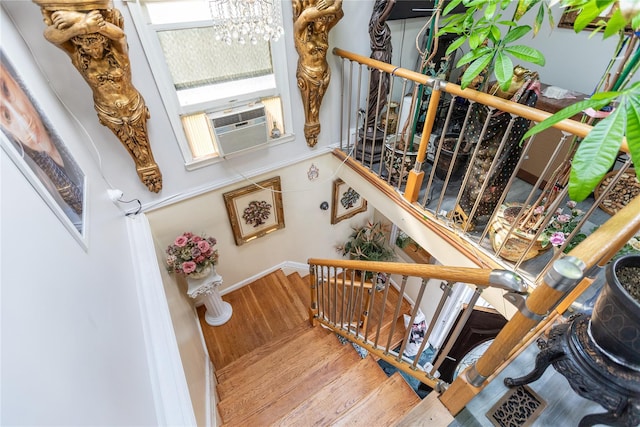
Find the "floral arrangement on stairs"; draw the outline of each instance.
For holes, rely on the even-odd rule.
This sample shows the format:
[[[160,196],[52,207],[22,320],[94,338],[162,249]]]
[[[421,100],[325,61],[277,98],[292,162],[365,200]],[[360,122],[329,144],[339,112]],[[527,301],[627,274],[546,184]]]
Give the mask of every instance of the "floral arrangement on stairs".
[[[212,267],[216,265],[218,261],[218,250],[213,248],[217,244],[216,238],[196,235],[190,232],[186,232],[176,237],[173,244],[169,245],[166,250],[167,257],[166,260],[169,272],[183,274],[190,277],[195,278],[199,275],[203,276],[209,273]]]
[[[584,216],[584,212],[576,207],[576,202],[569,200],[566,205],[570,212],[565,214],[563,208],[558,208],[545,228],[542,234],[542,245],[545,247],[550,244],[555,248],[553,249],[562,247],[572,234]],[[587,237],[585,233],[576,233],[565,247],[563,252],[568,253],[576,246]],[[538,206],[533,212],[539,214],[544,213],[544,206]]]

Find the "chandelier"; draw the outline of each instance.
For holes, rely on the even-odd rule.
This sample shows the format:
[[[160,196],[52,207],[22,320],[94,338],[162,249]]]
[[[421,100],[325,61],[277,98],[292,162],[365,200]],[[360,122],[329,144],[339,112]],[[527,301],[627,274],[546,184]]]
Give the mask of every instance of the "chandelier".
[[[270,41],[277,41],[283,33],[282,20],[279,5],[274,5],[275,0],[208,0],[214,25],[215,37],[217,41],[222,41],[230,45],[234,40],[243,45],[248,42],[255,45],[259,40]]]

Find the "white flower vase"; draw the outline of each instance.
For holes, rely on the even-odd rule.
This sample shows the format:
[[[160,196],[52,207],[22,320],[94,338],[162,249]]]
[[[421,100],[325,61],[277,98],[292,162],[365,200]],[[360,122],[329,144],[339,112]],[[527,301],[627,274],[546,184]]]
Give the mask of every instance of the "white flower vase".
[[[227,322],[232,317],[232,306],[227,302],[223,301],[219,292],[219,288],[223,281],[221,276],[216,273],[215,266],[211,265],[196,275],[192,274],[186,276],[188,287],[187,293],[190,298],[194,299],[201,297],[206,308],[205,319],[206,323],[212,326],[219,326]]]
[[[194,272],[187,275],[188,278],[195,279],[202,279],[210,275],[211,271],[213,270],[215,275],[215,270],[214,266],[210,265],[208,265],[199,272]]]

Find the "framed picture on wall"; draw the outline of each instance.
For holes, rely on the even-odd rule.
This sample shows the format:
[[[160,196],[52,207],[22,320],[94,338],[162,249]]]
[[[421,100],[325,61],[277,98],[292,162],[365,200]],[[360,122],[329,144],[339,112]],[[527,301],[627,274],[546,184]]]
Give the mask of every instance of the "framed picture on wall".
[[[25,177],[78,242],[86,249],[86,177],[66,146],[51,124],[4,51],[0,49],[0,79],[2,90],[0,101],[2,112],[0,116],[0,145]]]
[[[358,193],[341,179],[336,179],[333,184],[333,200],[332,207],[331,224],[335,224],[343,220],[351,217],[359,213],[367,210],[367,201]]]
[[[234,236],[235,242],[238,246],[277,230],[285,227],[282,198],[280,177],[275,177],[238,189],[223,194],[225,204]]]

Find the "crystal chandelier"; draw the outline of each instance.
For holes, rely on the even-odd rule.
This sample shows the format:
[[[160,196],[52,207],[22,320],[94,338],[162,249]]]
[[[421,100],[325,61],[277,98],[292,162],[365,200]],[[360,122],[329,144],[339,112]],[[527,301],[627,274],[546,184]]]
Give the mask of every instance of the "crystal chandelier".
[[[277,41],[283,33],[282,20],[279,5],[274,5],[274,0],[209,0],[210,9],[213,21],[216,40],[231,44],[234,40],[241,44],[249,42],[255,45],[259,40],[270,41]]]

